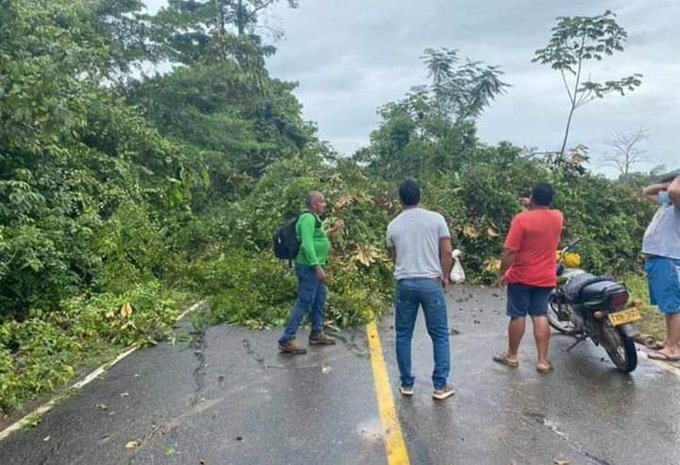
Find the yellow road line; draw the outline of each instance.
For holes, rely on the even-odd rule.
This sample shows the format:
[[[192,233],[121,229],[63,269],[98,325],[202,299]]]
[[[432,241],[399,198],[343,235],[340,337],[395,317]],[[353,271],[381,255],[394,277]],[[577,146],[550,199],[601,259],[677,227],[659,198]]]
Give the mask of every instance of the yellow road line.
[[[372,370],[381,421],[385,432],[385,446],[388,465],[409,465],[410,461],[403,437],[390,385],[377,326],[373,321],[366,325]]]

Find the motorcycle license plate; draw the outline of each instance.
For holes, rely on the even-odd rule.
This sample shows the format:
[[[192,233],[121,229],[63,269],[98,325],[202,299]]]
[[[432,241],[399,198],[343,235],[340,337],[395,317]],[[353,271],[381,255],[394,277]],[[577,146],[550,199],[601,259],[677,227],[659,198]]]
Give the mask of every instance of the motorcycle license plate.
[[[637,309],[630,309],[608,314],[607,316],[612,326],[616,327],[624,324],[631,323],[638,321],[642,319],[640,314]]]

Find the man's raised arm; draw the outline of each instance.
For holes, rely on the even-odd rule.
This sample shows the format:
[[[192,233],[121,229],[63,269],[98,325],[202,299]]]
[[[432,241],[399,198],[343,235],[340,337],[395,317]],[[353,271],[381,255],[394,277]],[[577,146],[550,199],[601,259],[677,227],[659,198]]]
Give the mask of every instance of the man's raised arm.
[[[642,191],[642,195],[649,200],[655,203],[659,203],[659,192],[668,188],[670,183],[659,183],[661,184],[656,184],[645,187]]]

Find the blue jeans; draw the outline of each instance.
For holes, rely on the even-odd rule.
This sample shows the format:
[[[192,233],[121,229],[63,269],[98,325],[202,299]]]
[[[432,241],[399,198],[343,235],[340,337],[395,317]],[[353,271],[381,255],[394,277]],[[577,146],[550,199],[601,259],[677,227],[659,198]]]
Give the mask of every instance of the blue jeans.
[[[413,386],[415,379],[411,372],[411,343],[419,306],[423,308],[427,330],[433,344],[434,366],[432,377],[433,384],[435,389],[441,389],[446,387],[450,369],[450,351],[446,301],[441,284],[438,280],[432,279],[416,278],[398,280],[396,290],[396,312],[395,316],[396,348],[397,359],[401,377],[401,384],[405,386]]]
[[[298,329],[305,315],[309,314],[313,332],[321,331],[323,327],[324,309],[327,291],[325,285],[318,280],[316,273],[315,267],[300,265],[296,265],[296,271],[298,282],[298,290],[297,299],[287,323],[283,334],[279,340],[279,343],[284,343],[294,339]]]

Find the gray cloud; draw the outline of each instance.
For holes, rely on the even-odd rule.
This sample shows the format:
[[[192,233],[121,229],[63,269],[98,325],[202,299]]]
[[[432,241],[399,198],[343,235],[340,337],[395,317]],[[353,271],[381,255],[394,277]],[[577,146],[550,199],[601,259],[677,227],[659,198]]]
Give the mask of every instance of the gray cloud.
[[[680,64],[680,33],[674,23],[680,15],[680,3],[665,0],[635,1],[612,0],[598,3],[582,0],[568,2],[477,0],[368,1],[363,0],[323,1],[306,0],[298,10],[277,9],[278,24],[286,33],[286,38],[277,44],[279,51],[270,61],[271,73],[278,77],[299,82],[298,96],[304,104],[306,117],[319,123],[321,137],[328,140],[340,151],[348,154],[368,142],[368,135],[377,125],[376,108],[385,103],[399,99],[414,85],[424,83],[426,76],[419,57],[427,46],[457,48],[462,55],[503,66],[506,80],[514,86],[479,119],[479,135],[485,142],[493,144],[503,140],[547,150],[559,147],[567,111],[567,98],[559,77],[547,67],[530,63],[534,51],[546,44],[556,16],[598,14],[608,8],[618,13],[620,23],[630,32],[626,51],[590,68],[594,79],[607,79],[637,72],[644,73],[643,87],[625,97],[613,96],[590,103],[576,113],[569,145],[581,143],[589,146],[595,158],[607,149],[603,142],[617,132],[646,127],[651,135],[645,146],[654,161],[672,166],[680,165],[680,151],[676,150],[679,125],[680,93],[676,85]]]
[[[276,43],[279,52],[269,60],[271,75],[299,83],[297,94],[304,106],[305,117],[318,123],[321,138],[328,140],[340,151],[348,154],[367,143],[370,132],[377,127],[376,109],[387,102],[400,99],[412,86],[426,82],[426,74],[419,57],[427,47],[446,47],[459,49],[461,55],[501,66],[505,72],[505,80],[514,86],[481,116],[479,123],[479,137],[490,145],[506,139],[516,144],[548,150],[559,148],[567,111],[567,98],[559,76],[547,67],[530,63],[534,51],[546,44],[556,16],[600,14],[606,9],[614,10],[630,35],[626,51],[590,68],[594,79],[608,79],[636,72],[644,73],[643,86],[626,97],[613,96],[593,102],[579,110],[575,115],[570,145],[582,143],[590,147],[595,159],[607,149],[603,142],[615,133],[645,127],[651,135],[644,147],[656,162],[680,168],[680,152],[677,148],[680,116],[680,91],[677,84],[680,73],[680,31],[675,24],[680,16],[680,3],[673,0],[623,0],[552,2],[541,0],[422,0],[416,2],[404,0],[302,0],[300,9],[292,10],[280,6],[266,19],[286,32],[285,39]],[[163,0],[146,0],[153,11]]]

